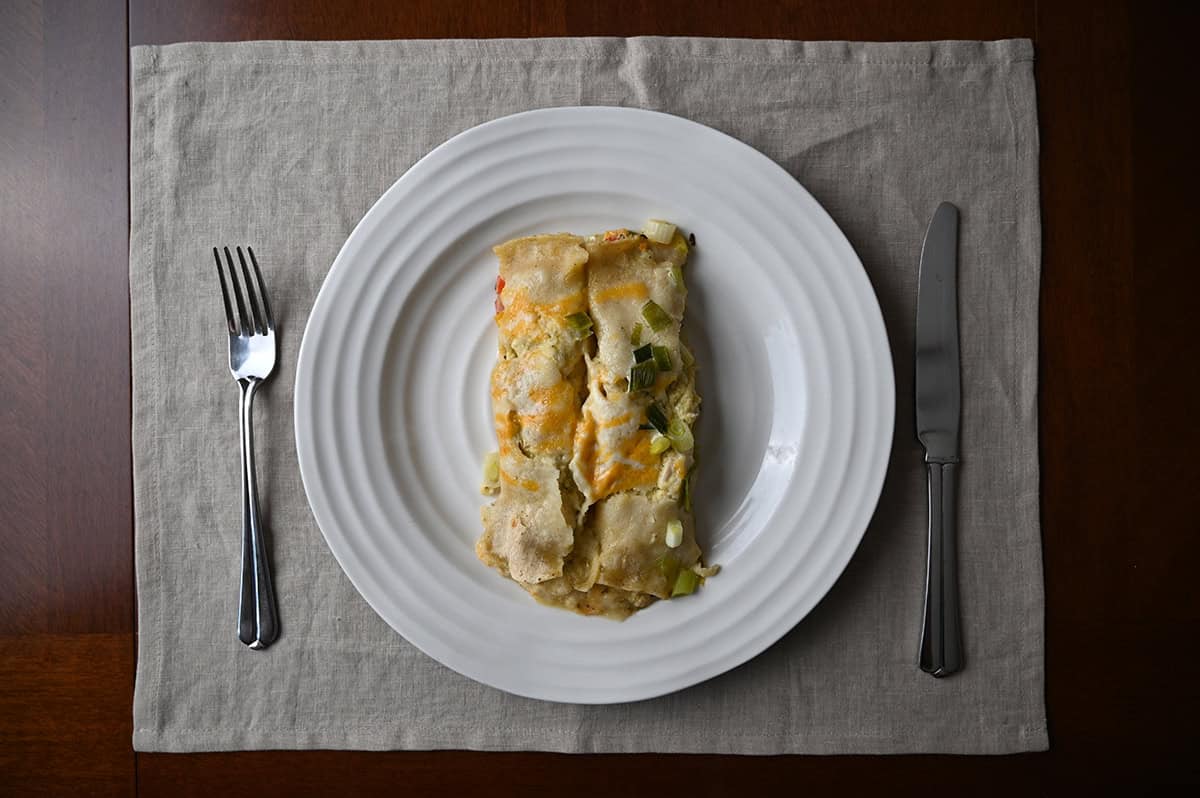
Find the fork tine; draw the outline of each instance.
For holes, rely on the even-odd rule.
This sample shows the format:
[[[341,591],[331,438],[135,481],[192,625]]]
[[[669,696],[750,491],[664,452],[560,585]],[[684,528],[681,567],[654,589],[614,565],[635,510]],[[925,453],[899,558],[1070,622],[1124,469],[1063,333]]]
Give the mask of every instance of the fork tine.
[[[246,250],[249,255],[257,281],[259,295],[264,313],[266,326],[268,330],[273,330],[275,326],[268,299],[265,285],[259,265],[251,247],[247,245]]]
[[[239,245],[236,249],[249,305],[251,310],[252,334],[257,333],[266,334],[265,316],[260,312],[259,301],[256,296],[257,290],[253,280],[251,280],[247,264],[241,247]]]
[[[232,335],[237,333],[235,321],[230,301],[224,270],[218,249],[214,247],[213,252],[219,277],[228,330]]]
[[[246,309],[241,290],[237,277],[237,271],[229,248],[226,245],[223,249],[230,274],[231,281],[236,302],[240,324],[240,329],[236,333],[238,334],[249,335],[253,333],[253,328],[247,318]]]

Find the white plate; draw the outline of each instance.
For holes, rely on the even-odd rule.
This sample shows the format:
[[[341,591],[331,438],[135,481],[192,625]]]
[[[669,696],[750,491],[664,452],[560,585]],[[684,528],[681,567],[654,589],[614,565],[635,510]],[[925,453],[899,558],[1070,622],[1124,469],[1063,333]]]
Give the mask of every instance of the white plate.
[[[677,117],[633,109],[588,107],[539,110],[501,118],[462,133],[431,152],[398,180],[365,215],[338,254],[311,313],[300,352],[295,394],[295,422],[300,466],[310,505],[334,555],[363,597],[394,629],[433,658],[468,677],[512,693],[561,702],[604,703],[644,699],[686,687],[736,667],[771,645],[807,614],[840,575],[861,539],[879,496],[893,432],[894,377],[881,313],[861,263],[833,221],[807,192],[770,159],[725,134]],[[473,545],[480,531],[478,484],[482,455],[495,448],[486,380],[494,358],[492,245],[516,236],[550,231],[592,232],[640,224],[648,217],[672,219],[699,240],[687,270],[689,335],[696,354],[703,407],[698,429],[697,530],[708,562],[724,566],[693,598],[658,602],[622,623],[545,608],[475,559]]]

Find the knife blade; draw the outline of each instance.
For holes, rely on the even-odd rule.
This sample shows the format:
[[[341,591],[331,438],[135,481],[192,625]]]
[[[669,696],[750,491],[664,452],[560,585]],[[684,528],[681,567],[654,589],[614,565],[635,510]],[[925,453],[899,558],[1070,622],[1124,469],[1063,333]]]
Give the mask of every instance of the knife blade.
[[[957,482],[961,417],[961,395],[957,292],[957,253],[959,212],[955,206],[945,201],[937,207],[926,233],[920,258],[915,345],[915,408],[917,437],[926,451],[929,515],[925,596],[919,659],[920,668],[938,678],[959,671],[963,664],[957,574],[956,528]]]

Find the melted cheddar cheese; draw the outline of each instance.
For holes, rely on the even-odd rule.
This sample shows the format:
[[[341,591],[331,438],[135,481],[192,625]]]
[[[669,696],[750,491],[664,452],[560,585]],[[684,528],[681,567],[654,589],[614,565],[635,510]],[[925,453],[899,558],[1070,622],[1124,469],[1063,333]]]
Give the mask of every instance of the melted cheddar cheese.
[[[658,482],[661,456],[650,453],[652,432],[639,428],[644,424],[648,398],[639,393],[630,393],[615,387],[605,388],[598,377],[598,372],[593,369],[588,396],[582,408],[582,418],[575,431],[574,454],[571,464],[573,475],[585,499],[589,504],[617,492],[653,488]]]

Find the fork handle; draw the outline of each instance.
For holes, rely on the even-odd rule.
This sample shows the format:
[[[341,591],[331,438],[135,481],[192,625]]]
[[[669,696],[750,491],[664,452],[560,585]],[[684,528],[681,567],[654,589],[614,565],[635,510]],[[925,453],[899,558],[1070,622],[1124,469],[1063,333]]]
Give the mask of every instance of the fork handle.
[[[925,601],[919,659],[920,669],[936,677],[944,677],[961,670],[963,663],[957,571],[956,542],[957,463],[927,462],[929,517]]]
[[[252,415],[253,399],[260,381],[253,379],[238,380],[241,391],[240,414],[243,510],[243,524],[238,636],[242,643],[255,650],[265,649],[278,638],[279,626],[274,592],[264,539],[259,509],[254,452]]]

